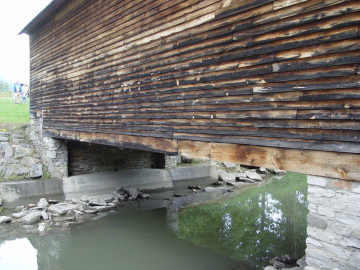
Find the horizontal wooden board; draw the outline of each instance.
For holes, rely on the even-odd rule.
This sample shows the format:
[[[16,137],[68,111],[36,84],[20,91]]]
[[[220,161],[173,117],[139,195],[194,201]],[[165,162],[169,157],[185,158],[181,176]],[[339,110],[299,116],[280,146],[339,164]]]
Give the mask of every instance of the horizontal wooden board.
[[[192,145],[192,154],[225,160],[234,160],[247,164],[274,166],[285,169],[352,180],[360,176],[352,166],[357,162],[360,150],[360,2],[355,0],[232,0],[176,0],[172,1],[156,0],[133,1],[129,0],[96,0],[92,1],[74,0],[67,4],[45,22],[31,32],[31,113],[43,116],[43,128],[50,135],[55,137],[173,153],[178,152],[187,153],[181,145]],[[271,165],[270,160],[278,156],[288,159]],[[313,159],[323,157],[334,163],[329,165]],[[229,150],[228,154],[220,155],[222,145]],[[247,148],[252,154],[239,157]],[[338,162],[335,157],[344,158]]]

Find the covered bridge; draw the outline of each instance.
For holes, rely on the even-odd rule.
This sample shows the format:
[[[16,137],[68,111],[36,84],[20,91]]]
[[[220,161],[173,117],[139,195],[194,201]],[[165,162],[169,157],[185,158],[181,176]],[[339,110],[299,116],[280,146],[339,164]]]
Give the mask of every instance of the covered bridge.
[[[360,231],[356,231],[359,223],[360,177],[360,0],[141,0],[53,0],[50,5],[21,31],[30,35],[31,57],[31,114],[33,127],[38,127],[40,136],[61,139],[47,148],[56,152],[61,148],[58,143],[64,140],[80,141],[162,153],[169,155],[180,153],[184,155],[294,171],[322,177],[309,177],[309,195],[308,264],[320,267],[332,266],[341,269],[358,269],[360,261]],[[342,254],[336,254],[335,250],[341,250]]]
[[[351,180],[360,180],[360,106],[359,1],[323,0],[233,0],[116,1],[110,0],[75,1],[55,0],[21,32],[31,35],[31,113],[43,119],[43,132],[52,137],[77,140],[171,153],[182,153],[189,156],[204,157]]]

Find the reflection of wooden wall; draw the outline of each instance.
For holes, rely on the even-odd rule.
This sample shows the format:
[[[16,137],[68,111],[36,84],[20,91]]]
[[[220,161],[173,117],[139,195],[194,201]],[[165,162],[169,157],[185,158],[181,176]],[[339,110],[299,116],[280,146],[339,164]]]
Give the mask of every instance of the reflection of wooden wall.
[[[95,0],[86,1],[61,20],[51,20],[31,34],[31,64],[32,112],[43,111],[45,132],[53,136],[168,152],[182,152],[190,156],[204,156],[256,165],[261,165],[339,178],[360,180],[360,70],[360,44],[359,40],[360,2],[339,0],[185,0],[153,0],[133,1]]]

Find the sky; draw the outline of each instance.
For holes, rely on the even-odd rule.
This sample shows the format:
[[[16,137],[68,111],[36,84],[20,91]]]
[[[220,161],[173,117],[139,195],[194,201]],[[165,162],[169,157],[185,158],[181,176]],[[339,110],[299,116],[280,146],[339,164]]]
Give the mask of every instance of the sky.
[[[52,1],[50,0],[0,0],[0,77],[12,82],[19,81],[27,84],[29,80],[29,71],[30,67],[29,60],[29,40],[27,34],[18,35],[21,30],[42,10]]]

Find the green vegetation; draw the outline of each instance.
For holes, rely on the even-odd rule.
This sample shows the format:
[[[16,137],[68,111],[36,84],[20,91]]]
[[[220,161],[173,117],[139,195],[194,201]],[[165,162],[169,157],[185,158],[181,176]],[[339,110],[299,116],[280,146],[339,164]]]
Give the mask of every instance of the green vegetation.
[[[239,192],[229,199],[214,203],[186,208],[179,213],[179,229],[178,234],[180,238],[190,241],[197,245],[210,248],[227,255],[236,260],[250,262],[258,269],[267,264],[272,257],[288,254],[293,257],[302,257],[305,251],[307,204],[307,187],[305,175],[290,173],[281,180],[274,180],[270,183],[263,186],[250,188]]]
[[[0,123],[28,123],[29,121],[29,104],[13,104],[11,98],[11,92],[8,92],[0,91]]]

